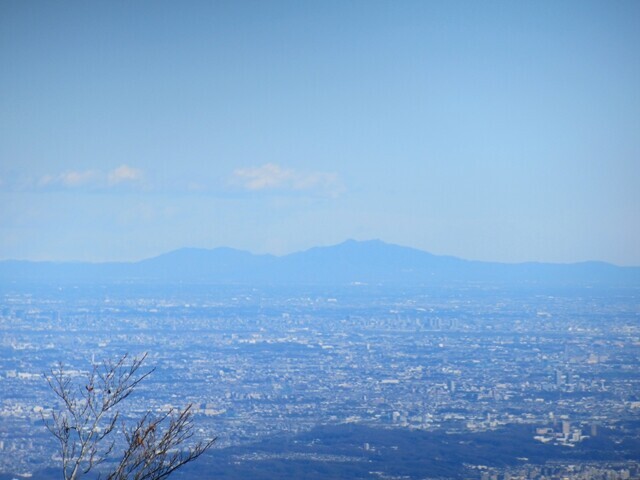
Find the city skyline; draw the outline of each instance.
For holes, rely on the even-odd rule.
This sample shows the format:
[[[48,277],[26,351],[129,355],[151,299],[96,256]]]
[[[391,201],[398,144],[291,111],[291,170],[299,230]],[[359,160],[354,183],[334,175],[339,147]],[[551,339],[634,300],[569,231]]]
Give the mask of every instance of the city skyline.
[[[142,2],[131,4],[3,2],[0,8],[0,92],[0,259],[111,261],[144,259],[182,247],[231,247],[258,253],[286,254],[350,239],[373,239],[472,260],[566,262],[597,260],[623,265],[640,265],[640,96],[636,85],[640,84],[640,5],[634,2],[493,3],[451,2],[190,2]]]

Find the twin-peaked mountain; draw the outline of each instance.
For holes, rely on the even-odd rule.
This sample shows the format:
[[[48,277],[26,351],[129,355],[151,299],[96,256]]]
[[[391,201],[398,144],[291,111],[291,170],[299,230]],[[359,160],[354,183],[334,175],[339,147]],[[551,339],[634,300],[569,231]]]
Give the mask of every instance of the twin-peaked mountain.
[[[313,284],[321,285],[374,284],[440,284],[444,282],[483,282],[570,285],[611,285],[640,286],[640,267],[620,267],[601,262],[587,262],[571,264],[527,263],[512,264],[472,261],[449,256],[437,256],[421,250],[385,243],[379,240],[363,241],[350,240],[334,246],[316,248],[283,256],[260,255],[229,248],[204,249],[184,248],[138,262],[111,262],[105,263],[0,261],[0,282],[6,285],[12,282],[76,283],[95,282],[138,282],[278,285]]]

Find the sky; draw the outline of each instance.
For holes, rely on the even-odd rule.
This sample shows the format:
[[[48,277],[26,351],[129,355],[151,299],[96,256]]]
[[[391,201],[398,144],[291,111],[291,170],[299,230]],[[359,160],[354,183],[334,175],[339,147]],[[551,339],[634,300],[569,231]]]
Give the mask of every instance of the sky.
[[[595,260],[640,266],[640,1],[347,1],[42,1],[0,0],[0,259],[111,261],[143,259],[184,246],[211,248],[222,246],[279,255],[351,239],[376,239],[470,260],[568,262]]]

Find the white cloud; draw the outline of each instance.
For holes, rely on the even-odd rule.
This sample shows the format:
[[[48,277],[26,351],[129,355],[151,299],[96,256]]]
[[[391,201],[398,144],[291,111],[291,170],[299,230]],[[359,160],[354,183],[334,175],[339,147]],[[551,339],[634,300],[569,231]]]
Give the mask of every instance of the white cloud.
[[[254,167],[238,169],[234,171],[234,178],[240,182],[243,187],[249,190],[257,190],[281,188],[290,183],[294,176],[293,170],[285,169],[275,164],[269,163],[259,167]]]
[[[124,164],[111,171],[107,173],[107,183],[111,186],[124,183],[138,182],[142,180],[143,176],[142,170],[131,167]]]
[[[143,178],[143,171],[124,164],[114,169],[106,172],[98,170],[68,171],[57,174],[48,174],[44,175],[38,179],[35,186],[40,189],[83,189],[100,190],[117,187],[123,185],[129,185],[140,183]]]
[[[74,188],[90,186],[95,186],[99,184],[101,179],[102,174],[98,171],[94,170],[88,170],[84,171],[69,171],[54,175],[47,174],[40,178],[38,182],[38,187],[56,187]]]
[[[232,182],[249,191],[276,190],[287,191],[311,191],[327,193],[335,196],[343,189],[338,175],[334,173],[320,172],[303,172],[285,168],[273,163],[268,163],[258,167],[252,167],[237,169],[233,172]]]

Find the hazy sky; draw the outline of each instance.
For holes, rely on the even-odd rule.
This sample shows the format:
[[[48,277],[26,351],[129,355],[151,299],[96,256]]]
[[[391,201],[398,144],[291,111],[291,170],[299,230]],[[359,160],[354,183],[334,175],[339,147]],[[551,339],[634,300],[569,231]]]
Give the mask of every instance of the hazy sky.
[[[1,1],[0,6],[0,258],[103,260],[135,260],[185,246],[213,247],[222,246],[279,254],[346,240],[376,238],[429,251],[480,260],[568,262],[593,259],[640,266],[640,2],[636,1],[325,1],[64,1]]]

